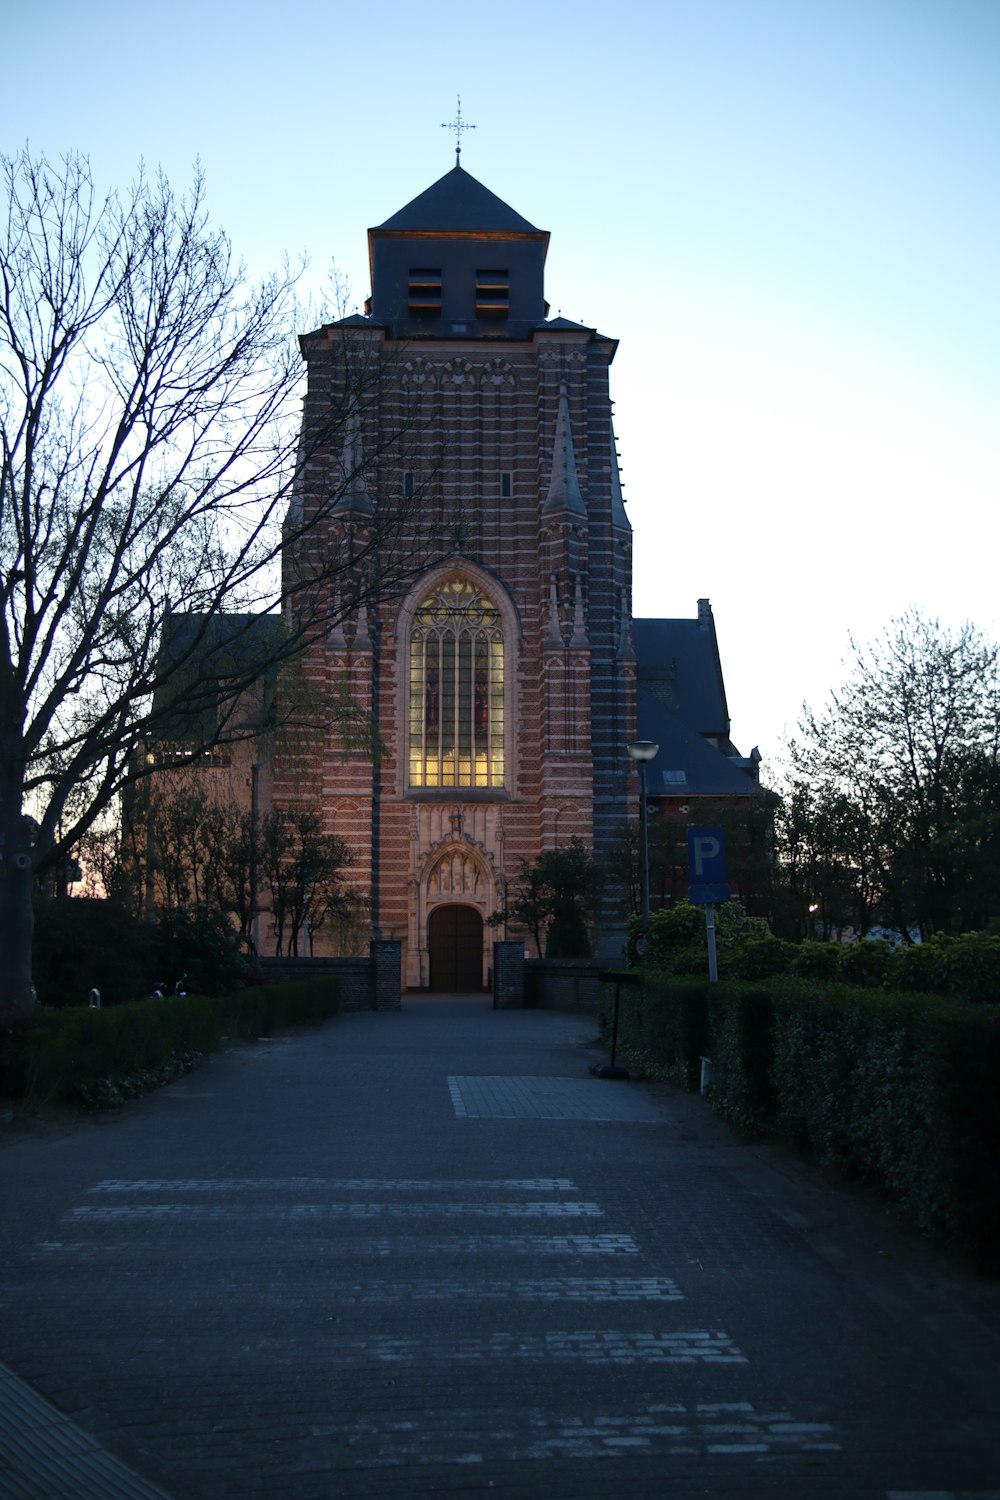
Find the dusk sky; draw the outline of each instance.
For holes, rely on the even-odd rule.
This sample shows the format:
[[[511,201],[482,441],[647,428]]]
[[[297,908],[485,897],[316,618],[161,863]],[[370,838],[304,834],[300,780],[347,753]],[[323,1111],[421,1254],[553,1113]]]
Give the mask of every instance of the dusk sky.
[[[1,149],[87,152],[101,188],[127,187],[141,158],[183,188],[201,160],[210,212],[256,275],[303,251],[310,259],[307,288],[322,289],[334,259],[360,307],[369,289],[366,234],[453,166],[456,95],[468,122],[461,165],[551,237],[545,289],[553,310],[622,341],[611,372],[624,486],[635,537],[635,614],[693,616],[699,596],[713,601],[736,745],[773,761],[805,698],[818,708],[841,679],[849,632],[865,641],[912,605],[954,627],[967,619],[999,637],[997,504],[1000,469],[1000,0],[574,0],[510,0],[502,6],[314,3],[291,6],[184,0],[150,12],[116,0],[38,0],[6,15]]]

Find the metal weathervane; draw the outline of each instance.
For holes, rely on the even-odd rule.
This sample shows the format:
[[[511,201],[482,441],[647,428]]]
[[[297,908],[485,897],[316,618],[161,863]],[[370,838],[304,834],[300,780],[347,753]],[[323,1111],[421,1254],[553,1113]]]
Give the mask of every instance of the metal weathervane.
[[[456,141],[456,165],[459,164],[461,152],[461,140],[462,132],[477,128],[474,124],[463,121],[461,111],[461,99],[459,94],[457,98],[457,111],[455,120],[451,122],[443,122],[441,128],[455,131]]]

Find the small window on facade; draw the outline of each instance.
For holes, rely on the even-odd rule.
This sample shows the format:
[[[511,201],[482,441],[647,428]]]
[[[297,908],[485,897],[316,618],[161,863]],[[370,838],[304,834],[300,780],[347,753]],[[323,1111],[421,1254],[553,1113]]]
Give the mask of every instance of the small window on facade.
[[[509,472],[502,472],[500,476],[500,495],[502,499],[508,499],[512,498],[512,474]]]
[[[483,269],[476,272],[476,313],[478,318],[506,318],[509,313],[509,276],[506,269]]]
[[[413,498],[414,488],[414,481],[412,472],[405,472],[403,480],[403,489],[404,499],[408,501]]]
[[[408,292],[408,306],[411,317],[439,317],[441,312],[442,280],[440,268],[411,268],[409,273]]]

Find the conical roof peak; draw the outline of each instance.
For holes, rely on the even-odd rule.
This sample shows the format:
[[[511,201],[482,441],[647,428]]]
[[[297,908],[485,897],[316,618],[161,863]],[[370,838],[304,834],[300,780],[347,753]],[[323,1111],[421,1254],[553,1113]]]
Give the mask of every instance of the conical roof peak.
[[[539,230],[464,169],[459,162],[450,171],[378,227],[381,231],[494,231],[539,234]]]

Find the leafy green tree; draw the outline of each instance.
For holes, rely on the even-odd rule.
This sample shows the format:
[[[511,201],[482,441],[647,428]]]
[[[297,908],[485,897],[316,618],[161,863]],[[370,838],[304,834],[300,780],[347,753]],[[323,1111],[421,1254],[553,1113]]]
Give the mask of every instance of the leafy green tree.
[[[1000,812],[1000,652],[970,623],[953,632],[914,610],[894,622],[871,647],[852,646],[851,675],[820,714],[807,710],[791,748],[792,781],[788,797],[798,800],[794,841],[786,836],[783,852],[786,871],[802,884],[805,861],[812,860],[808,894],[823,897],[823,879],[853,884],[852,913],[857,930],[865,933],[875,913],[909,942],[911,934],[956,933],[984,925],[1000,907],[997,879],[997,841]]]
[[[505,910],[490,917],[492,925],[510,922],[522,925],[532,934],[538,957],[559,958],[589,957],[592,952],[588,927],[597,914],[603,883],[600,867],[590,851],[577,836],[568,845],[543,852],[532,861],[520,857],[516,879]]]

